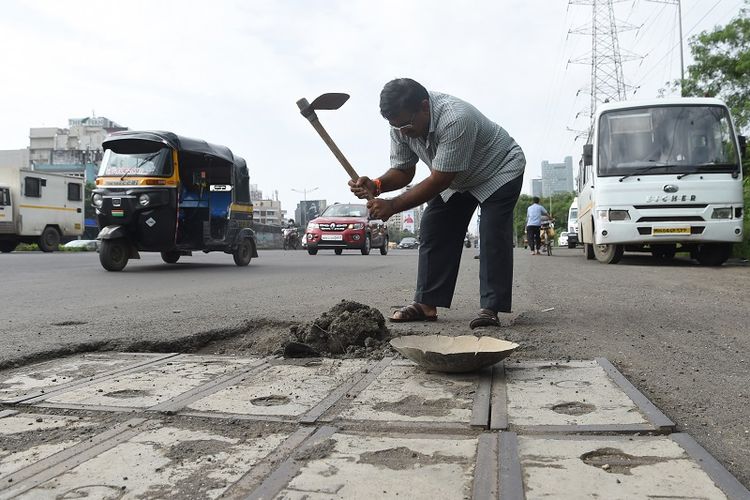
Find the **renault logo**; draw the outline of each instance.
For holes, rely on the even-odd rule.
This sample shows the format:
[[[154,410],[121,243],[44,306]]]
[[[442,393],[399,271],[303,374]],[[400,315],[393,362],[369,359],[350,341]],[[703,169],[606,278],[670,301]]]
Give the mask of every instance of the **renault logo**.
[[[663,192],[671,193],[675,193],[679,190],[678,186],[674,185],[665,185],[663,189],[665,191]]]

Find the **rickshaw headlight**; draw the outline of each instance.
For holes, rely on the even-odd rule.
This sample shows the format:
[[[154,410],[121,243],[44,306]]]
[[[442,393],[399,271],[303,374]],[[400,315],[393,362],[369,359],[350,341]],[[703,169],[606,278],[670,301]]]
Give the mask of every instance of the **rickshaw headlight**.
[[[98,193],[94,193],[92,196],[92,203],[95,207],[99,208],[101,207],[103,203],[103,199],[102,195]]]
[[[138,200],[140,205],[144,207],[148,206],[150,203],[150,196],[145,193],[140,195]]]

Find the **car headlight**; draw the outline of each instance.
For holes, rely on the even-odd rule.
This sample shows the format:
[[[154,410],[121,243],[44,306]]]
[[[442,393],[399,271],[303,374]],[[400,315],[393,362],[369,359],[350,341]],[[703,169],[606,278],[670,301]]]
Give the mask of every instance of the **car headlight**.
[[[364,224],[362,223],[353,223],[348,226],[349,229],[360,230],[364,228]]]
[[[319,224],[310,222],[307,226],[307,230],[312,230],[317,229],[319,228]]]
[[[92,203],[95,207],[100,208],[103,204],[103,199],[102,195],[98,193],[94,193],[92,196]]]
[[[609,210],[609,221],[615,221],[630,220],[629,212],[626,210]]]
[[[732,214],[732,209],[728,207],[724,208],[714,208],[711,216],[711,219],[730,219]]]
[[[138,201],[141,206],[144,207],[148,206],[150,203],[150,197],[148,194],[144,193],[139,196]]]

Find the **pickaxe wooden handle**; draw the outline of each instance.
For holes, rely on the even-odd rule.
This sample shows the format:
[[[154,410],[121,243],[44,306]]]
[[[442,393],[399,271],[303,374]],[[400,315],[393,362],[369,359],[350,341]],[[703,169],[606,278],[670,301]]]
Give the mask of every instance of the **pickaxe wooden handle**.
[[[325,109],[329,110],[340,108],[349,98],[348,94],[334,93],[327,93],[320,96],[310,103],[304,97],[296,102],[302,115],[308,120],[338,160],[353,181],[359,180],[359,176],[320,122],[314,110]]]

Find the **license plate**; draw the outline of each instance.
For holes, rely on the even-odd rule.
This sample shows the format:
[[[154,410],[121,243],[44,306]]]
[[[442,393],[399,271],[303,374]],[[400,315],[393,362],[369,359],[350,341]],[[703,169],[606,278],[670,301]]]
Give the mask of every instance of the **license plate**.
[[[679,227],[675,228],[652,228],[652,235],[690,235],[692,230],[688,227]]]
[[[343,236],[339,234],[337,235],[333,235],[325,234],[321,236],[321,239],[325,241],[339,241],[343,240]]]

